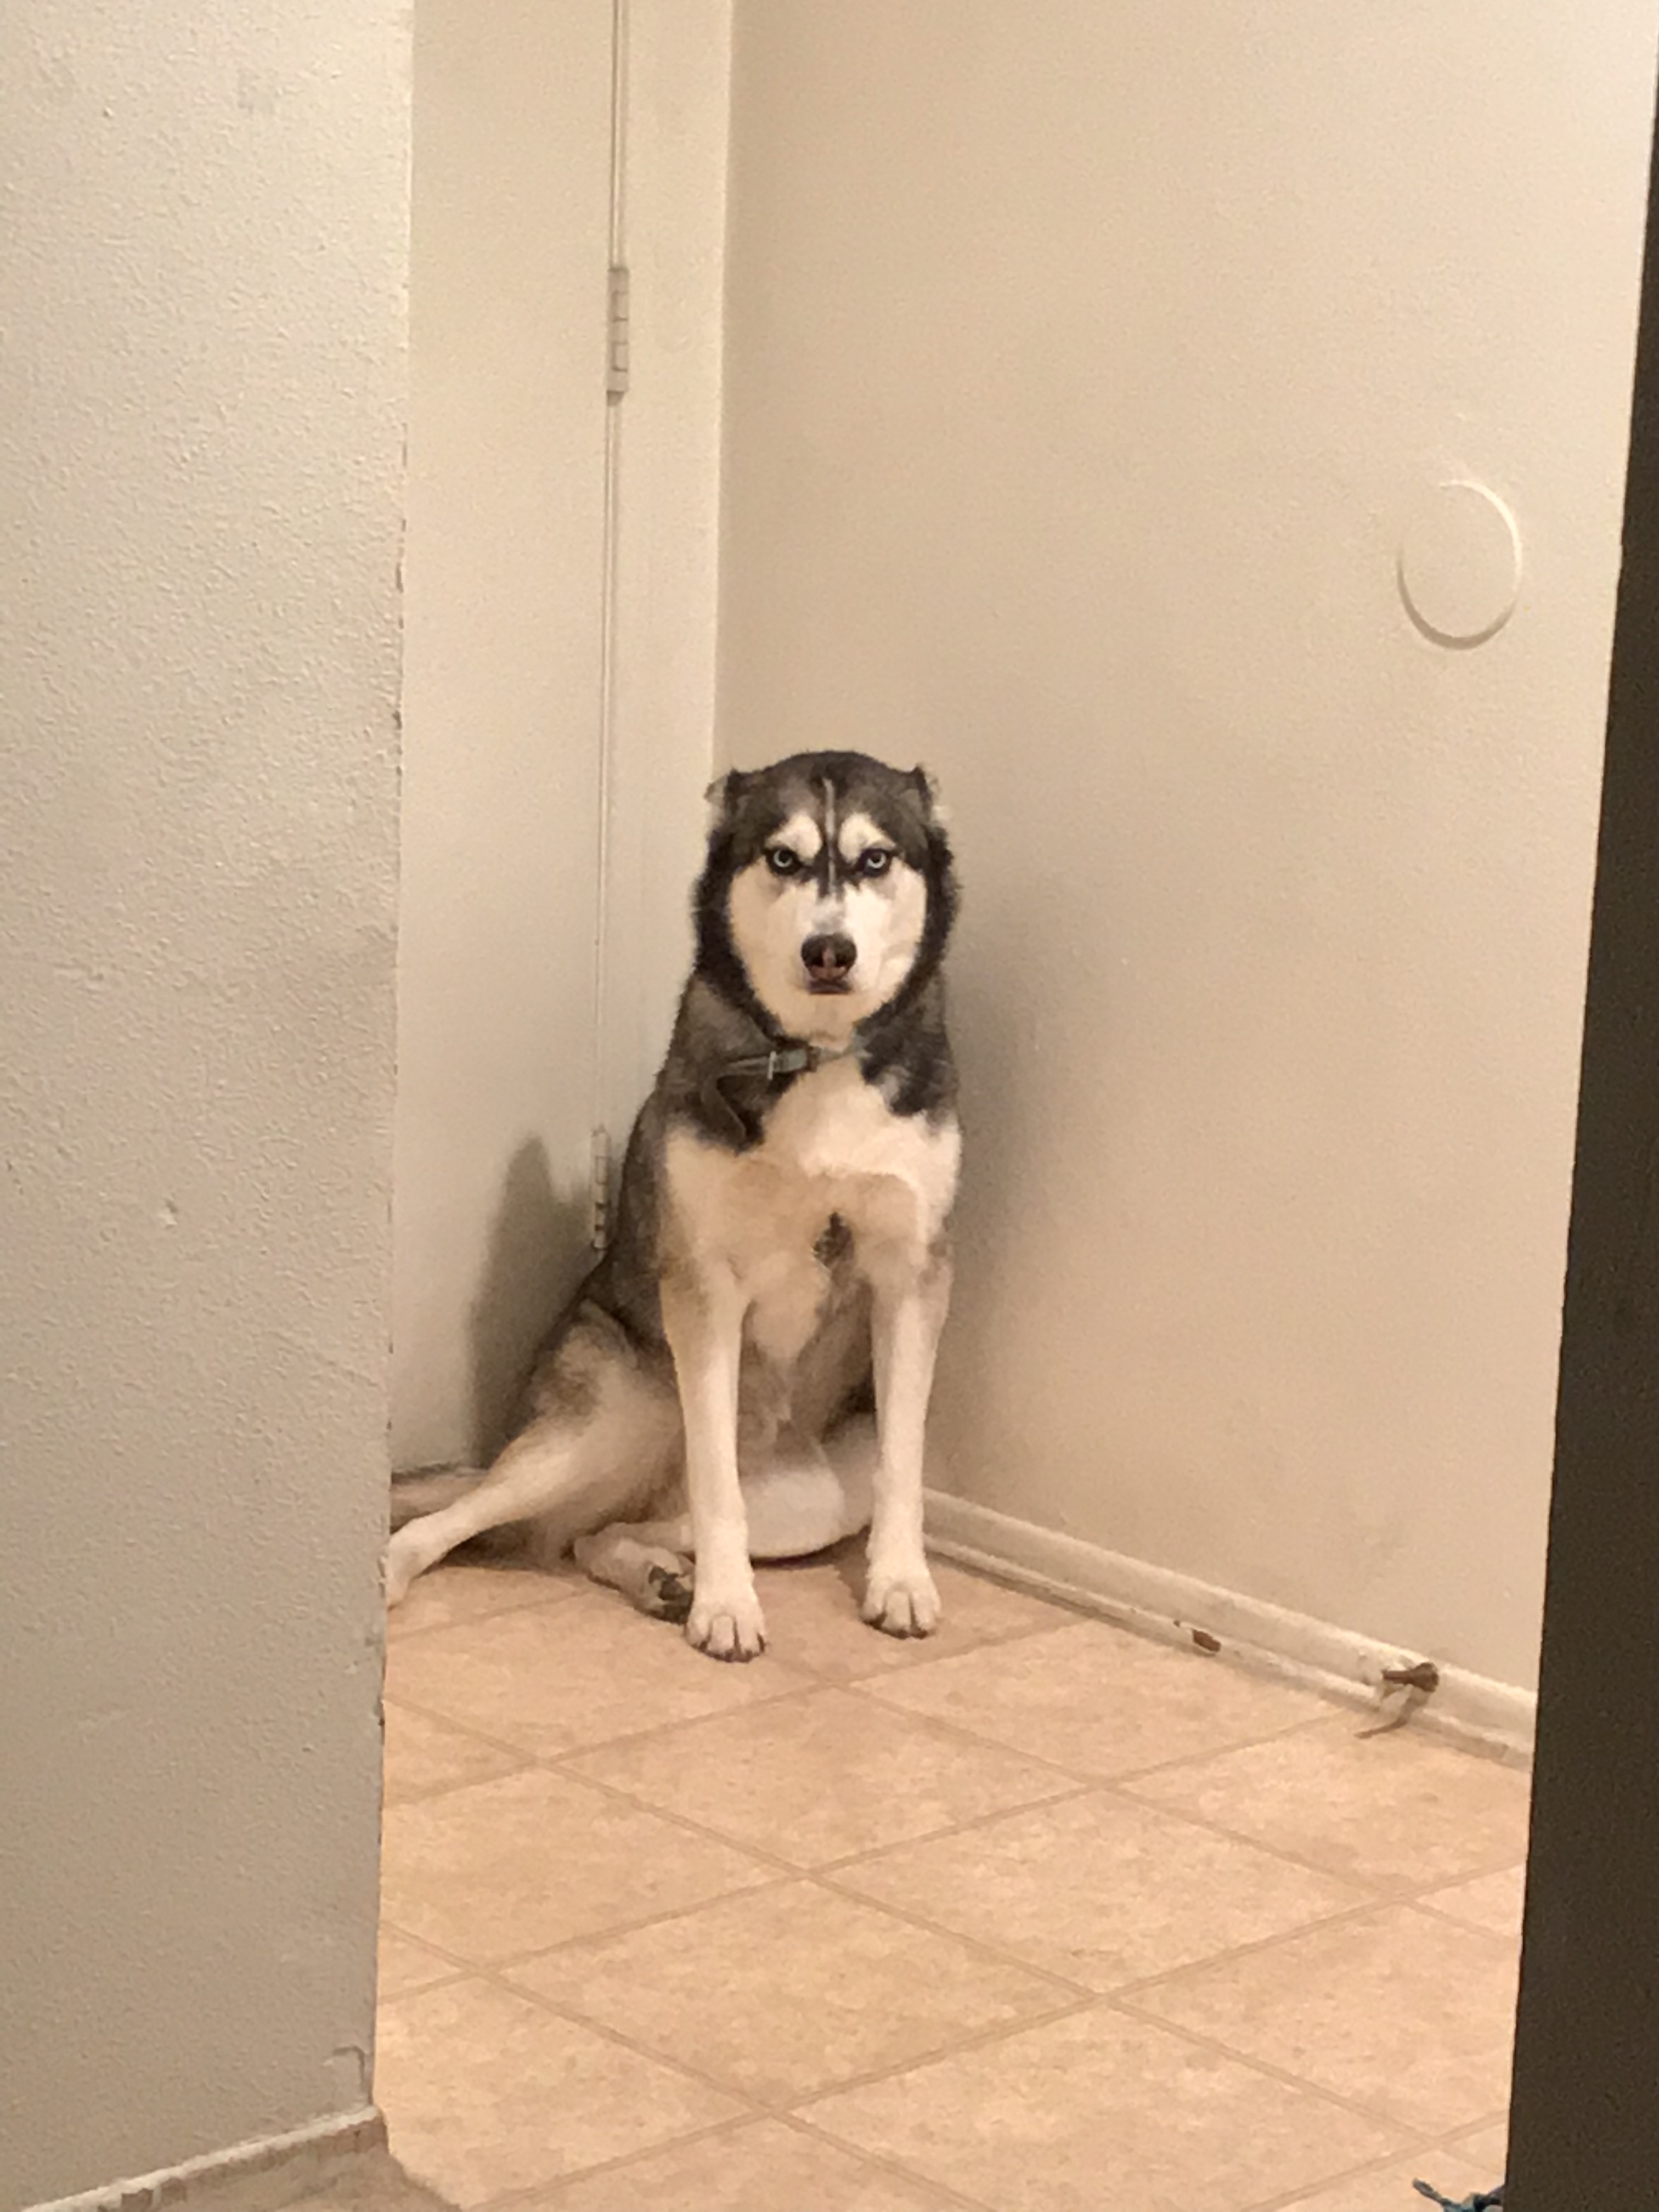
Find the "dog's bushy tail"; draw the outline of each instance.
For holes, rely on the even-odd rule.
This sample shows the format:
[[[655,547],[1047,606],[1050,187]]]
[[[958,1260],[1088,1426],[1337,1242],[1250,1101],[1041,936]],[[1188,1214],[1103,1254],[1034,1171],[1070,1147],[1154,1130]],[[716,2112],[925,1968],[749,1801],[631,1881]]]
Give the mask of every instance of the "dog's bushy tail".
[[[483,1478],[483,1471],[476,1468],[449,1468],[418,1471],[393,1477],[391,1490],[390,1527],[394,1531],[415,1519],[445,1508],[468,1494]]]

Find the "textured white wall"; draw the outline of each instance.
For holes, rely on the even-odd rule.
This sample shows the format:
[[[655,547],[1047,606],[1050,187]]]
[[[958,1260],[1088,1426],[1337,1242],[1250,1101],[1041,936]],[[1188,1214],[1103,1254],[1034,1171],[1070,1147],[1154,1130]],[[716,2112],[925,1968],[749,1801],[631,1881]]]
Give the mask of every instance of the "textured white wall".
[[[852,744],[938,766],[957,809],[969,892],[954,979],[970,1131],[961,1272],[938,1427],[963,1493],[1003,1511],[1516,1684],[1531,1680],[1538,1619],[1585,943],[1654,66],[1652,0],[1583,11],[1490,0],[1371,9],[976,0],[740,0],[736,11],[726,380],[720,740],[744,763],[811,743]],[[1411,628],[1394,583],[1398,531],[1425,486],[1469,471],[1518,510],[1529,567],[1515,620],[1478,651],[1446,652]]]
[[[0,602],[3,602],[3,1196],[5,1517],[0,1575],[5,1749],[0,1837],[0,2206],[34,2203],[363,2106],[368,2095],[379,1798],[380,1554],[385,1500],[408,84],[405,11],[388,0],[168,0],[131,12],[20,0],[0,18]]]

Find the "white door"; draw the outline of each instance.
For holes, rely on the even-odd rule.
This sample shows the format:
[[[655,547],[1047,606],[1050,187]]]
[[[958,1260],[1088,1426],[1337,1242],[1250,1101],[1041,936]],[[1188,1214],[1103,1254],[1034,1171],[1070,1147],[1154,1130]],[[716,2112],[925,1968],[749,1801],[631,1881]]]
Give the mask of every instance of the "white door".
[[[526,1358],[584,1261],[595,1084],[595,1001],[605,530],[605,303],[611,164],[612,0],[415,0],[410,416],[405,580],[404,777],[394,1222],[392,1452],[399,1468],[469,1458],[489,1444]]]

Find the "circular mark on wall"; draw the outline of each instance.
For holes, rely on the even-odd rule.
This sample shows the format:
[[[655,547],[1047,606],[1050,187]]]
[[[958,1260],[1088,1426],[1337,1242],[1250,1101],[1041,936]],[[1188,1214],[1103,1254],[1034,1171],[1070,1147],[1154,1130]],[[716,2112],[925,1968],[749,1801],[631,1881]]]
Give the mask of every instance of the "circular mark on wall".
[[[1489,489],[1470,481],[1451,481],[1433,487],[1418,503],[1403,533],[1398,560],[1398,580],[1402,600],[1415,625],[1431,641],[1450,647],[1466,648],[1486,642],[1504,626],[1517,604],[1522,565],[1521,537],[1516,519],[1507,506]]]

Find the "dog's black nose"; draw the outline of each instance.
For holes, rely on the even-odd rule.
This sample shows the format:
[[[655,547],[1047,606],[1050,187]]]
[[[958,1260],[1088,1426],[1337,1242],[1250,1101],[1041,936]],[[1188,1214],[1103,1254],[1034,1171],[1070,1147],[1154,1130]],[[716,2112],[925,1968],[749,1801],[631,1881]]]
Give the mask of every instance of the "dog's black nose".
[[[815,988],[835,988],[844,985],[857,960],[857,947],[852,939],[843,933],[816,935],[805,941],[800,952],[810,985]]]

